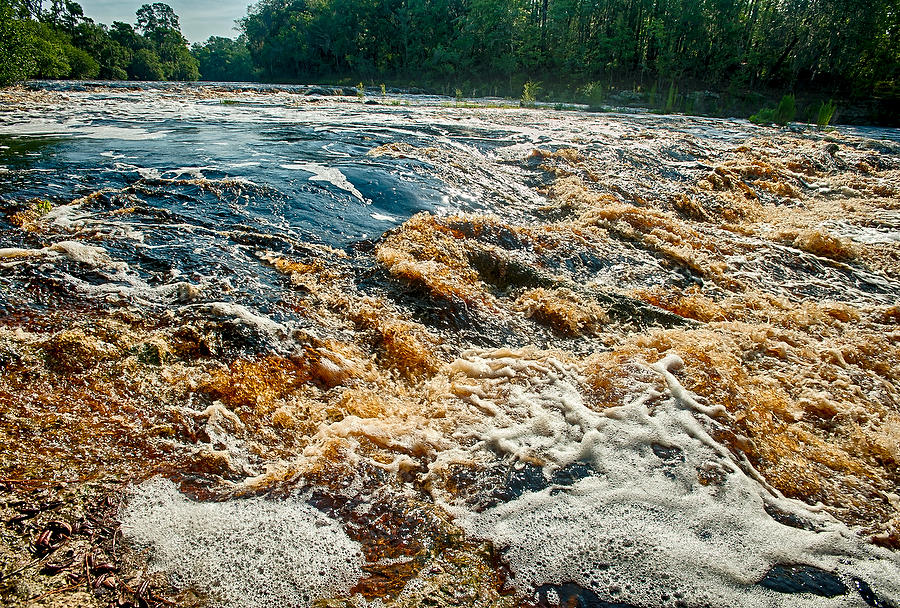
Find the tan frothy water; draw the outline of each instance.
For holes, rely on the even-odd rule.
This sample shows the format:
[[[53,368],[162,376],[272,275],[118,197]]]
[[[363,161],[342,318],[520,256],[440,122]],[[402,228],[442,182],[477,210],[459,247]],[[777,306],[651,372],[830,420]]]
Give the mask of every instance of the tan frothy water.
[[[900,264],[900,145],[844,132],[780,132],[737,121],[510,109],[468,109],[404,99],[368,107],[351,100],[310,101],[293,92],[187,90],[176,100],[157,91],[5,93],[16,109],[0,132],[57,133],[69,124],[75,141],[95,136],[65,122],[64,94],[99,116],[139,104],[159,120],[141,146],[180,137],[179,112],[206,147],[204,115],[271,145],[271,159],[251,141],[255,166],[209,155],[173,159],[167,167],[196,167],[189,179],[166,167],[102,166],[118,182],[38,206],[40,179],[19,165],[4,200],[0,255],[5,303],[0,329],[0,435],[3,478],[114,483],[123,504],[117,515],[134,573],[156,571],[158,595],[186,605],[453,606],[584,605],[667,606],[894,606],[900,599]],[[336,237],[343,218],[361,231],[400,217],[383,235]],[[319,219],[295,210],[306,205],[338,205]],[[442,196],[408,203],[415,188]],[[309,151],[311,132],[324,139],[316,154]],[[215,95],[241,98],[241,104],[222,106]],[[777,577],[793,571],[794,594]]]

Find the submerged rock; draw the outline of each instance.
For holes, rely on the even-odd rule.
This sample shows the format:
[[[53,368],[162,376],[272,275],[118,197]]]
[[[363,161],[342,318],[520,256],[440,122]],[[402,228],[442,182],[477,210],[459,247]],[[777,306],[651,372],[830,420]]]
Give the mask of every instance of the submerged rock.
[[[831,573],[812,566],[802,565],[778,565],[772,567],[758,584],[763,587],[782,593],[810,593],[824,597],[833,597],[846,594],[850,591],[845,583],[838,577]]]

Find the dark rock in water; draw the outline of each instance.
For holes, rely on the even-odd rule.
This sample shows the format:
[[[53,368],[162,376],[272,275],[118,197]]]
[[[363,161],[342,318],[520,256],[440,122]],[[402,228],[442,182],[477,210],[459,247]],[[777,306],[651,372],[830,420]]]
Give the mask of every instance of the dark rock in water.
[[[643,302],[637,299],[613,293],[604,292],[599,290],[591,290],[589,295],[599,303],[608,306],[607,313],[612,320],[624,323],[633,323],[640,327],[659,325],[667,328],[684,326],[697,325],[697,322],[666,310]]]
[[[852,585],[859,593],[866,604],[874,608],[896,608],[896,605],[879,597],[866,582],[859,579],[853,579]]]
[[[836,575],[812,566],[802,565],[785,565],[777,564],[771,568],[762,580],[758,584],[763,587],[781,593],[808,593],[825,597],[833,597],[847,594],[849,589]]]
[[[526,463],[520,468],[513,468],[509,470],[505,486],[493,495],[500,500],[498,502],[507,502],[521,496],[526,492],[533,491],[538,491],[548,486],[547,482],[543,475],[542,468],[531,464]]]
[[[800,529],[815,531],[821,530],[821,526],[813,522],[803,519],[795,514],[784,511],[773,505],[765,504],[764,509],[774,520],[784,525]]]
[[[518,261],[511,257],[501,255],[496,251],[480,248],[469,252],[469,263],[479,274],[483,281],[500,289],[520,287],[534,288],[539,287],[552,287],[559,282],[550,275],[533,266],[529,266]]]
[[[503,224],[493,223],[475,224],[471,221],[461,220],[451,221],[446,224],[451,228],[458,231],[468,239],[476,239],[482,242],[498,246],[511,251],[524,249],[526,244],[510,227]]]
[[[459,496],[463,497],[469,505],[480,511],[514,500],[528,492],[538,492],[552,486],[569,486],[593,473],[591,466],[583,462],[576,462],[557,470],[548,478],[544,475],[542,467],[527,463],[514,467],[504,462],[498,462],[497,465],[486,471],[476,471],[464,466],[455,467],[451,474],[452,484]]]
[[[541,608],[555,608],[559,607],[574,608],[634,608],[631,604],[612,602],[601,599],[595,592],[571,582],[560,585],[543,585],[536,588],[537,606]],[[549,593],[554,593],[558,598],[558,602],[550,600]]]
[[[4,370],[8,370],[14,365],[19,365],[22,361],[22,356],[15,344],[0,343],[0,365]],[[2,295],[0,295],[0,314],[2,314],[4,310]]]
[[[669,463],[678,462],[678,461],[683,462],[684,460],[683,450],[676,446],[669,447],[656,443],[651,445],[652,452],[662,460]]]
[[[588,463],[582,462],[575,462],[554,472],[551,478],[551,483],[558,485],[572,485],[577,481],[591,475],[593,471],[592,467]]]

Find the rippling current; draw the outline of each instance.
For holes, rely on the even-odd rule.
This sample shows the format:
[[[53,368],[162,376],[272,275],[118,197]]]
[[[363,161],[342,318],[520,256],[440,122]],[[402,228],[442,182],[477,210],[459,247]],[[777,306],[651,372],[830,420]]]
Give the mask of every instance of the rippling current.
[[[737,120],[459,103],[441,98],[292,87],[54,84],[0,91],[0,485],[10,538],[3,539],[0,593],[14,606],[49,598],[63,606],[85,584],[87,600],[98,605],[289,606],[897,606],[900,594],[900,134],[887,129],[777,130]]]

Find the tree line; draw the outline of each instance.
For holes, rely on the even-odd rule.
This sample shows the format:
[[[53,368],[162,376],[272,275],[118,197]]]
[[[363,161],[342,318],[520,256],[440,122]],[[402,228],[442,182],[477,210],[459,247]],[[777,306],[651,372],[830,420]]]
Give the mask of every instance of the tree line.
[[[200,77],[198,61],[191,53],[180,30],[179,18],[169,6],[163,3],[145,4],[137,10],[135,25],[114,21],[111,26],[96,23],[84,15],[82,7],[76,2],[69,0],[51,0],[48,7],[42,0],[0,0],[0,85],[32,78],[55,79],[164,80],[196,80]]]
[[[527,79],[548,82],[628,82],[647,87],[672,82],[691,82],[711,88],[822,88],[847,95],[870,95],[887,91],[896,94],[900,77],[900,8],[895,0],[260,0],[239,23],[259,78],[274,81],[297,81],[346,75],[375,79],[419,79],[493,82],[518,84]]]
[[[612,85],[653,92],[653,97],[677,99],[677,87],[723,91],[809,91],[846,98],[900,98],[900,8],[895,0],[259,0],[238,23],[242,34],[235,40],[216,36],[189,49],[171,7],[161,3],[142,5],[133,24],[100,25],[85,17],[78,3],[68,0],[22,0],[0,0],[0,83],[29,77],[196,80],[256,80],[270,82],[388,82],[454,91],[518,95],[525,82],[543,82],[546,92],[579,91],[585,96],[596,96]]]

